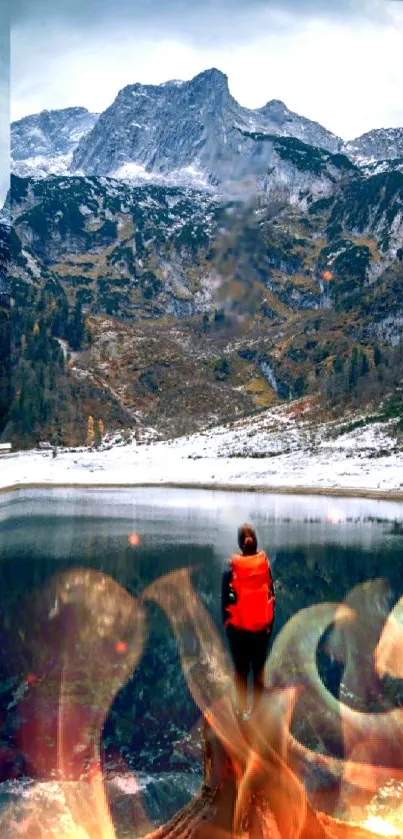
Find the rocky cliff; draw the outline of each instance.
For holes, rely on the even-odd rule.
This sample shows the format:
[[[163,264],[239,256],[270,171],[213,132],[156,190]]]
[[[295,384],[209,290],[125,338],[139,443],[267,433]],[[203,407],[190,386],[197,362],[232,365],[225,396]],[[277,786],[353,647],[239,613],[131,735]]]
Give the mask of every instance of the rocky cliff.
[[[85,108],[73,107],[59,110],[47,111],[25,117],[12,124],[12,152],[13,170],[16,174],[27,175],[45,176],[50,173],[62,174],[67,172],[70,166],[73,152],[82,137],[92,129],[98,115],[88,112]]]
[[[170,82],[158,86],[134,84],[123,89],[109,108],[98,117],[80,108],[29,117],[14,126],[14,159],[30,167],[30,177],[13,177],[9,200],[13,220],[11,283],[16,306],[31,309],[32,329],[42,329],[62,342],[70,376],[88,383],[119,407],[118,415],[154,425],[163,434],[179,433],[270,405],[274,400],[318,393],[354,394],[361,376],[371,378],[371,398],[396,386],[391,371],[400,369],[391,356],[402,342],[403,179],[399,129],[377,130],[347,145],[317,124],[292,113],[278,100],[253,111],[241,107],[230,94],[227,77],[212,69],[187,82]],[[44,170],[34,162],[42,155],[50,172],[63,164],[68,174],[43,177]]]
[[[100,115],[90,113],[83,108],[69,108],[27,116],[12,125],[12,161],[15,174],[41,176],[51,173],[64,174],[107,175],[138,182],[149,180],[184,184],[198,188],[229,188],[243,179],[251,179],[255,187],[272,190],[275,185],[288,185],[290,175],[285,164],[303,152],[301,146],[275,143],[276,138],[292,139],[328,153],[321,158],[317,153],[317,161],[330,162],[329,155],[343,155],[359,166],[378,164],[402,159],[402,129],[377,129],[346,143],[319,124],[289,110],[283,102],[275,99],[255,110],[241,106],[231,95],[226,75],[213,67],[187,82],[172,81],[159,85],[132,84],[122,89],[112,104]],[[338,170],[348,165],[339,158],[332,166]]]

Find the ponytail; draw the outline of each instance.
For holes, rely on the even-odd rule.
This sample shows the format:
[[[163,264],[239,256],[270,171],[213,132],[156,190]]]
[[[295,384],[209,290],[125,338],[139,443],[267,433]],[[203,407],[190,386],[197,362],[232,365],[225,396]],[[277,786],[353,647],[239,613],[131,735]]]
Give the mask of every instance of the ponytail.
[[[238,544],[242,552],[251,555],[257,552],[257,539],[256,534],[252,526],[247,524],[245,524],[239,528],[238,533]]]

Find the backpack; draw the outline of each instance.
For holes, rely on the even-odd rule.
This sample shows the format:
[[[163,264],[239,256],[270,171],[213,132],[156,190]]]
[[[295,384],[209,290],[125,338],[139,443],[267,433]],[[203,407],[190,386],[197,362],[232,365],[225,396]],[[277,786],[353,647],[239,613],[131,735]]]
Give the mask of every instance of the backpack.
[[[230,564],[232,573],[230,587],[231,591],[230,604],[227,609],[231,616],[225,623],[249,631],[259,631],[269,628],[274,618],[274,597],[268,599],[271,585],[271,576],[268,559],[264,551],[250,556],[236,554],[231,557]]]

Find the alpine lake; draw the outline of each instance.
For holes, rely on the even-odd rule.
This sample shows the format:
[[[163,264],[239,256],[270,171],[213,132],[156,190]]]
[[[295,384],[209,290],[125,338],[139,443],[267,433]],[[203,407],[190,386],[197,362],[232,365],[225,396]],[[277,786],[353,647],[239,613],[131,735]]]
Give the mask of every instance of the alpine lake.
[[[54,667],[55,633],[58,637],[58,651],[63,647],[63,624],[54,625],[48,594],[55,579],[80,569],[105,575],[135,599],[153,582],[187,568],[196,597],[225,645],[221,621],[221,575],[226,559],[237,549],[236,534],[238,526],[247,520],[256,528],[260,547],[270,555],[277,598],[273,641],[296,612],[323,603],[342,603],[363,586],[380,627],[403,594],[403,504],[391,501],[336,497],[157,488],[21,490],[0,496],[0,615],[1,637],[0,684],[0,811],[35,774],[21,744],[25,697],[35,686],[38,657]],[[201,714],[188,689],[171,620],[155,601],[145,603],[144,645],[135,666],[113,698],[102,729],[102,759],[109,775],[133,773],[143,781],[143,798],[153,823],[161,822],[182,806],[199,786],[202,769]],[[331,654],[324,635],[317,645],[318,672],[330,691],[337,697],[343,674],[343,660]],[[403,706],[403,681],[396,679],[382,685],[391,706]],[[325,743],[327,752],[342,755],[341,742]],[[351,694],[351,705],[365,711],[365,699]],[[174,798],[166,779],[176,776]],[[373,657],[374,637],[364,655]],[[102,596],[96,610],[102,614]]]

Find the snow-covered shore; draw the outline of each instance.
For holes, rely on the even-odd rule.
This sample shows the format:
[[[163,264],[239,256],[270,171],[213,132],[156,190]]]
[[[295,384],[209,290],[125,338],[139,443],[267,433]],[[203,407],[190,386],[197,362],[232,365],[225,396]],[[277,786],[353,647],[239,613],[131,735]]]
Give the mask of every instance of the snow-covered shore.
[[[403,500],[403,451],[395,436],[393,423],[375,423],[358,427],[324,425],[315,427],[282,409],[274,409],[257,416],[174,440],[144,443],[112,441],[101,450],[63,450],[53,459],[51,451],[32,451],[2,456],[0,463],[0,489],[4,490],[29,485],[133,486],[138,485],[165,485],[270,491],[308,491],[361,495],[390,495]]]

